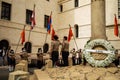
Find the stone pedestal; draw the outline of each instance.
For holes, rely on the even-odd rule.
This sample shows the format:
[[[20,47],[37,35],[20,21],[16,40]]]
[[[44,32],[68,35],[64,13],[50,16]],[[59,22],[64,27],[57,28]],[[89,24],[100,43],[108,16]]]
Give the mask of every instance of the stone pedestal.
[[[15,71],[10,73],[9,72],[9,76],[8,80],[29,80],[29,73],[24,71]]]
[[[28,72],[28,62],[26,60],[22,60],[19,62],[25,64],[25,71]]]
[[[45,60],[45,65],[46,63],[45,67],[48,68],[52,68],[52,60],[48,59],[49,60]]]
[[[20,64],[16,64],[15,69],[15,71],[20,71],[18,70],[22,71],[25,71],[25,64],[23,63],[18,63]]]

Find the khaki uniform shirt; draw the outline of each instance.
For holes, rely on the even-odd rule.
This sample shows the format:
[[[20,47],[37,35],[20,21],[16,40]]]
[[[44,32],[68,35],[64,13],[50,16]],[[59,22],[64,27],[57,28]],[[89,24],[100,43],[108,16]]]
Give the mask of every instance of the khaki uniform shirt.
[[[60,41],[52,41],[51,44],[51,51],[59,51]]]
[[[63,41],[62,46],[62,51],[68,51],[69,53],[69,43],[66,39],[66,41]]]
[[[44,54],[40,53],[38,55],[37,53],[37,58],[39,61],[43,61],[43,55]]]

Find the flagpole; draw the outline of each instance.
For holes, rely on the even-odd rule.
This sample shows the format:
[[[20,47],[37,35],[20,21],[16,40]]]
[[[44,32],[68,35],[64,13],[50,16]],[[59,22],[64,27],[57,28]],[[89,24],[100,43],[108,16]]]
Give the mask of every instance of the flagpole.
[[[73,37],[75,44],[77,48],[78,51],[78,48],[74,35],[73,36]],[[69,29],[71,27],[70,23],[69,25]]]
[[[21,39],[21,35],[20,35],[17,45],[16,49],[15,50],[15,54],[17,50]],[[25,25],[26,26],[25,24],[22,30],[25,29]]]
[[[31,30],[32,31],[30,28],[28,38],[28,42],[29,42],[31,34]]]
[[[46,43],[48,34],[47,32],[46,35],[44,45]]]
[[[31,18],[31,27],[29,31],[28,40],[29,42],[30,38],[31,32],[33,28],[34,28],[36,23],[34,19],[35,19],[35,9],[36,5],[34,4],[33,10]]]
[[[15,54],[17,50],[21,39],[21,36],[20,36],[18,41],[17,46],[15,50]]]
[[[73,38],[76,45],[78,51],[78,47],[74,36],[73,34]]]
[[[48,34],[48,31],[47,31],[44,44],[46,43]],[[50,18],[52,14],[52,10],[49,17],[50,20]],[[50,28],[50,33],[51,31],[51,26]],[[49,25],[49,22],[48,23]],[[48,29],[48,26],[47,27]],[[48,21],[49,21],[49,20],[48,20]]]

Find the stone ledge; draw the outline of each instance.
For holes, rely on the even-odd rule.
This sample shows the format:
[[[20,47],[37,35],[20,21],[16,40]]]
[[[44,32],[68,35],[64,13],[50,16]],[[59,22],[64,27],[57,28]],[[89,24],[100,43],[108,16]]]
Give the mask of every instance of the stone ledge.
[[[40,69],[36,69],[38,70],[34,70],[35,80],[52,80],[49,76],[45,71],[41,71]]]

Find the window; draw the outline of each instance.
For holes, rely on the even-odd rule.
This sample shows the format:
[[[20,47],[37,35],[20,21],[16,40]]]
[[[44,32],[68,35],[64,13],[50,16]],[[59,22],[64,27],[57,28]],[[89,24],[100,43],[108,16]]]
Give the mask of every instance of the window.
[[[75,0],[75,7],[78,7],[79,1],[80,0]]]
[[[75,35],[77,39],[79,35],[78,36],[79,32],[79,29],[77,24],[74,25],[75,31]]]
[[[60,12],[64,11],[63,10],[63,5],[61,3],[60,8]]]
[[[26,24],[30,24],[31,26],[31,22],[32,10],[28,10],[27,8],[26,13]]]
[[[49,16],[48,15],[44,15],[44,27],[47,28]]]
[[[10,4],[3,2],[2,3],[1,15],[1,19],[10,20],[11,16],[10,17],[11,13],[11,4]]]
[[[26,42],[24,46],[25,49],[27,53],[31,53],[32,47],[32,46],[31,42]]]
[[[120,0],[118,0],[118,17],[120,20]]]

